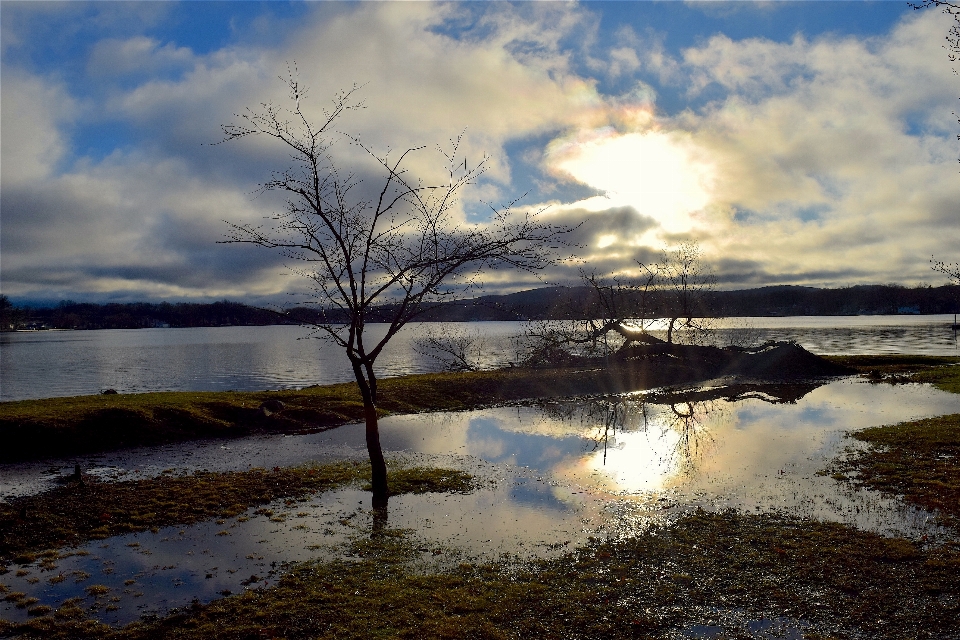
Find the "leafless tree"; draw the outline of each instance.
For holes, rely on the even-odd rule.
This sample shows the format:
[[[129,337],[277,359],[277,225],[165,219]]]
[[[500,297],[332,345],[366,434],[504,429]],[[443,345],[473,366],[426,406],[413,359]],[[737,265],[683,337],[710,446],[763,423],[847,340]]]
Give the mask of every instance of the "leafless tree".
[[[286,210],[273,216],[269,225],[231,224],[226,242],[247,243],[278,250],[291,261],[295,272],[304,277],[327,313],[317,324],[318,331],[346,351],[365,408],[366,442],[371,463],[374,505],[385,505],[389,494],[386,467],[380,443],[377,416],[378,388],[375,362],[389,341],[409,322],[436,303],[463,295],[468,288],[481,284],[480,277],[487,269],[510,268],[536,272],[549,265],[567,230],[544,223],[535,212],[516,212],[511,206],[491,208],[488,224],[470,225],[458,220],[458,201],[463,191],[486,171],[487,158],[471,167],[459,153],[459,138],[447,149],[439,148],[447,174],[443,184],[427,184],[406,169],[414,154],[424,153],[424,146],[380,155],[356,136],[346,136],[334,128],[345,114],[363,105],[355,97],[358,87],[337,94],[318,122],[311,121],[303,107],[305,91],[292,72],[285,80],[290,92],[291,108],[266,104],[237,116],[240,122],[223,125],[224,142],[255,136],[271,138],[289,153],[296,165],[278,173],[260,187],[264,191],[280,191],[286,198]],[[355,145],[376,166],[377,178],[361,178],[355,173],[343,172],[332,159],[334,141]],[[384,337],[368,341],[367,326],[374,306],[382,309],[389,304]]]
[[[939,8],[946,14],[951,15],[954,21],[945,37],[947,56],[951,63],[956,64],[960,59],[960,2],[953,0],[922,0],[916,3],[911,2],[910,5],[916,10],[935,7]],[[954,65],[954,74],[960,74],[960,70]],[[960,134],[956,137],[960,140]],[[954,111],[955,116],[959,115]]]
[[[592,295],[592,304],[586,310],[588,317],[563,321],[542,321],[531,324],[527,332],[534,362],[552,359],[559,363],[566,353],[591,357],[608,355],[637,343],[655,344],[664,342],[671,344],[678,340],[690,343],[702,342],[712,327],[713,321],[706,303],[706,294],[715,285],[715,278],[707,265],[702,261],[699,246],[694,242],[684,242],[673,250],[664,250],[660,260],[655,262],[637,262],[636,276],[601,276],[594,272],[581,271],[581,280]],[[666,341],[649,334],[654,321],[667,324]]]
[[[647,333],[644,324],[648,316],[648,305],[650,296],[660,277],[660,264],[638,263],[640,276],[630,278],[618,276],[604,277],[594,272],[581,271],[581,282],[592,294],[592,304],[587,308],[588,317],[577,320],[547,320],[531,323],[526,334],[531,350],[548,351],[571,348],[582,355],[595,356],[605,356],[633,342],[658,341]]]
[[[932,269],[945,275],[954,283],[960,285],[960,263],[949,264],[931,257],[930,263]]]
[[[431,329],[414,341],[414,350],[421,355],[436,361],[447,371],[463,372],[480,370],[483,365],[486,344],[479,331],[468,333],[464,331],[435,330]]]
[[[936,7],[942,9],[943,13],[953,16],[954,23],[949,30],[945,38],[947,43],[944,47],[947,51],[949,60],[953,63],[960,61],[960,2],[953,0],[922,0],[916,3],[911,2],[910,5],[916,10]]]
[[[949,264],[931,257],[930,261],[932,269],[945,275],[956,285],[960,285],[960,263]],[[955,331],[958,327],[956,321],[956,313],[953,326]],[[958,306],[954,309],[960,308],[960,298],[956,301]]]
[[[689,342],[697,342],[711,326],[711,320],[705,306],[704,294],[714,287],[716,279],[702,260],[699,245],[695,242],[683,242],[675,250],[664,253],[661,270],[664,289],[668,292],[668,318],[667,343],[674,343],[675,332],[682,331],[686,333]]]

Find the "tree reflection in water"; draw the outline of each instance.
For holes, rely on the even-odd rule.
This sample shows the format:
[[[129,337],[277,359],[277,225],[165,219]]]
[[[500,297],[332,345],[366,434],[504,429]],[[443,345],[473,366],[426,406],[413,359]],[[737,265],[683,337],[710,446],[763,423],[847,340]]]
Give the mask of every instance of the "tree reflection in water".
[[[722,387],[615,396],[576,398],[540,405],[541,409],[553,419],[567,423],[578,422],[582,425],[584,453],[602,453],[601,465],[606,466],[609,450],[625,448],[626,442],[617,440],[617,434],[646,433],[656,455],[656,465],[670,469],[671,474],[689,475],[696,472],[699,464],[717,445],[713,431],[715,426],[723,423],[733,403],[750,399],[775,404],[794,403],[824,382],[768,385],[741,384]]]
[[[472,454],[494,463],[514,464],[547,476],[562,477],[591,487],[598,481],[606,489],[630,493],[662,490],[672,476],[692,477],[702,473],[725,440],[723,427],[737,420],[738,410],[735,403],[746,400],[777,404],[794,403],[822,383],[782,385],[729,385],[720,387],[547,400],[535,403],[534,407],[517,405],[515,420],[502,420],[489,417],[468,418],[464,442]],[[378,538],[389,528],[387,503],[373,500],[371,535]],[[407,440],[396,443],[402,448],[411,446]],[[437,441],[438,451],[450,443]]]
[[[602,461],[606,466],[608,450],[612,447],[622,448],[623,443],[617,443],[617,432],[644,432],[663,443],[672,443],[670,447],[662,452],[661,464],[671,467],[682,473],[692,472],[713,441],[707,422],[706,416],[723,412],[723,405],[713,400],[693,400],[673,402],[668,404],[654,403],[642,399],[624,397],[590,400],[581,405],[581,421],[595,425],[585,436],[585,444],[588,452],[603,452]]]

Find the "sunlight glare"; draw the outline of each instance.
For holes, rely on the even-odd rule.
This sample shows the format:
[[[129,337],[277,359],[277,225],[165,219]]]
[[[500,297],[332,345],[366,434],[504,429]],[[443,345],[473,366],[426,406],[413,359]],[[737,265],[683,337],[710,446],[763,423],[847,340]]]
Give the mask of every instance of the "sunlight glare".
[[[618,431],[606,449],[600,448],[581,463],[593,474],[598,474],[608,478],[615,490],[630,493],[638,493],[662,490],[668,479],[678,472],[678,459],[673,455],[681,436],[673,429],[665,429],[660,432],[646,431]]]
[[[710,200],[709,193],[714,174],[713,167],[700,158],[692,142],[676,135],[657,131],[622,134],[606,131],[588,140],[562,144],[548,152],[548,160],[554,169],[566,174],[578,181],[604,192],[604,198],[591,198],[583,203],[591,209],[604,209],[619,206],[632,206],[640,213],[651,217],[661,224],[664,230],[671,233],[688,231],[694,225],[690,214],[704,208]]]

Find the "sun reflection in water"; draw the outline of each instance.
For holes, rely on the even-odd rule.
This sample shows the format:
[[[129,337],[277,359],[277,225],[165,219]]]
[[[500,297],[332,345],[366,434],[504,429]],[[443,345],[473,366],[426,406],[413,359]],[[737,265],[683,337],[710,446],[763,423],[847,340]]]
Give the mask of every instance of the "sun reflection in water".
[[[652,404],[628,398],[582,404],[581,421],[595,423],[581,434],[588,451],[566,470],[566,475],[582,480],[587,475],[602,488],[613,493],[628,494],[659,492],[669,487],[680,478],[693,472],[712,441],[708,415],[716,420],[719,407],[716,403],[687,401],[668,404]]]

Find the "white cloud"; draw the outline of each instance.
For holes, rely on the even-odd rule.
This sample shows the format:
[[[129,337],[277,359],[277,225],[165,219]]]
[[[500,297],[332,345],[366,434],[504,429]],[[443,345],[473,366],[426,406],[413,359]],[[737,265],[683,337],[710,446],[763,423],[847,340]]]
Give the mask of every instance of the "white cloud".
[[[154,38],[138,36],[129,39],[109,38],[101,40],[94,45],[87,61],[87,71],[90,76],[98,78],[148,73],[152,74],[182,68],[194,62],[193,54],[188,48],[178,47],[172,43],[162,44]]]
[[[665,132],[652,129],[641,132],[616,133],[612,128],[593,132],[587,138],[556,145],[546,160],[552,170],[567,174],[578,181],[603,191],[605,195],[582,202],[585,209],[607,209],[613,206],[631,206],[641,213],[654,219],[668,233],[688,232],[694,223],[691,215],[708,205],[713,179],[713,167],[702,159],[702,155],[688,135],[677,132]]]
[[[703,242],[713,260],[752,265],[754,282],[761,283],[781,276],[787,281],[834,285],[860,282],[929,280],[928,255],[953,255],[960,243],[960,182],[957,178],[955,126],[948,117],[959,87],[939,46],[946,28],[941,16],[930,12],[909,16],[887,37],[867,39],[826,37],[780,43],[759,39],[733,40],[721,34],[686,52],[671,79],[694,95],[710,87],[719,87],[726,95],[696,112],[688,110],[672,118],[654,117],[646,129],[695,141],[700,160],[714,173],[713,178],[679,190],[691,199],[674,201],[674,210],[699,211],[690,220],[654,214],[662,226],[661,240],[685,230]],[[635,166],[620,183],[628,182],[632,171],[636,188],[654,192],[671,182],[663,176],[674,152],[661,149],[656,166]],[[593,186],[608,190],[617,175],[608,156],[591,160],[592,168],[569,173]],[[641,134],[621,126],[604,144],[624,144]],[[573,155],[590,156],[592,142],[583,142]],[[727,274],[742,281],[743,272]]]
[[[912,14],[887,37],[795,39],[786,43],[717,36],[676,56],[669,55],[660,36],[622,29],[609,44],[597,39],[597,21],[587,8],[564,4],[478,5],[402,3],[319,4],[278,46],[236,44],[205,54],[153,38],[110,33],[92,47],[85,69],[103,91],[80,105],[60,81],[7,65],[3,68],[2,119],[4,291],[13,294],[125,290],[159,296],[265,296],[297,286],[294,279],[281,276],[280,257],[216,244],[226,227],[221,220],[252,223],[280,207],[274,199],[250,195],[258,183],[290,162],[283,149],[264,139],[217,146],[221,125],[247,106],[287,101],[279,76],[293,60],[311,91],[308,108],[315,117],[335,92],[361,82],[367,108],[343,120],[343,128],[381,150],[432,145],[409,165],[414,174],[434,178],[438,169],[432,147],[468,130],[463,151],[472,166],[486,153],[494,157],[489,177],[472,195],[496,202],[515,196],[507,149],[512,142],[553,137],[543,156],[544,166],[620,198],[558,203],[546,214],[559,223],[587,221],[575,234],[581,258],[599,270],[620,271],[661,240],[694,235],[731,276],[746,282],[790,281],[818,284],[921,279],[930,253],[948,257],[960,246],[954,107],[959,87],[940,46],[946,25],[936,12]],[[584,39],[593,43],[590,63],[603,77],[626,78],[639,72],[654,74],[694,96],[722,96],[706,106],[670,117],[655,113],[657,88],[641,83],[623,96],[601,96],[595,80],[572,71]],[[132,129],[137,146],[99,159],[75,158],[69,144],[71,129],[96,119]],[[348,143],[335,147],[337,158],[365,174],[365,164]],[[536,283],[504,272],[491,276],[505,288]],[[630,168],[636,149],[647,149],[657,161]],[[643,198],[659,191],[659,205]],[[563,267],[547,278],[570,275]],[[461,37],[443,35],[450,25]],[[18,30],[21,45],[30,36]]]
[[[61,85],[17,70],[3,67],[3,90],[0,94],[0,110],[3,134],[0,140],[0,154],[2,158],[2,182],[4,189],[27,181],[42,179],[50,175],[67,153],[68,147],[62,128],[73,120],[76,114],[77,105]]]
[[[447,141],[467,127],[466,156],[472,166],[486,153],[502,156],[503,145],[510,139],[565,127],[600,104],[592,82],[570,75],[555,40],[574,27],[575,13],[558,7],[533,10],[550,28],[539,28],[508,10],[485,16],[487,37],[455,40],[436,32],[456,8],[445,5],[370,3],[348,7],[321,5],[279,49],[232,46],[203,55],[150,38],[104,39],[92,47],[86,72],[102,81],[121,75],[142,80],[136,85],[107,85],[108,98],[96,116],[132,127],[140,140],[136,151],[118,151],[102,160],[80,158],[54,176],[48,162],[29,175],[47,180],[4,191],[4,288],[12,294],[29,295],[56,285],[67,291],[142,291],[149,295],[212,296],[279,293],[300,283],[281,276],[281,258],[265,250],[255,253],[215,244],[226,230],[223,220],[256,223],[283,205],[267,196],[253,198],[257,183],[291,162],[285,150],[264,139],[217,146],[202,146],[220,139],[219,124],[234,121],[232,114],[266,101],[286,104],[286,91],[276,76],[295,60],[303,83],[310,87],[309,114],[317,117],[335,92],[358,82],[366,84],[361,93],[369,107],[344,120],[343,127],[382,151]],[[40,152],[28,137],[17,147],[4,122],[4,164],[66,156],[62,134],[48,115],[34,126],[26,109],[8,110],[18,123],[52,135],[48,151]],[[4,76],[4,107],[35,102],[35,94],[54,91],[38,77],[17,85]],[[409,165],[415,175],[436,175],[435,155],[429,148]],[[347,141],[333,149],[339,160],[364,167]],[[491,174],[503,185],[510,179],[506,160],[493,163]],[[481,188],[494,203],[501,194],[489,183]]]

